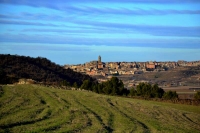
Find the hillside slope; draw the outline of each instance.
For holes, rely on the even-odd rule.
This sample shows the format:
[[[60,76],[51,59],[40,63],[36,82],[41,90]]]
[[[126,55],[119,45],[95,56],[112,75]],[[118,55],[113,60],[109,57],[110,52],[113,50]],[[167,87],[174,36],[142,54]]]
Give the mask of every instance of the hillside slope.
[[[138,100],[134,99],[110,96],[102,95],[85,91],[75,91],[55,89],[34,85],[15,85],[11,86],[3,86],[2,93],[0,96],[0,132],[73,132],[86,132],[84,133],[93,132],[151,132],[155,133],[158,132],[166,133],[171,132],[190,132],[194,133],[200,132],[200,106],[179,105],[152,101]]]
[[[147,72],[142,74],[134,75],[134,76],[137,81],[144,80],[151,81],[152,83],[156,83],[160,85],[168,85],[173,83],[177,83],[176,84],[180,82],[184,83],[184,85],[193,86],[199,86],[200,84],[199,85],[200,66],[192,66],[188,67],[179,67],[165,71],[151,72]]]
[[[39,57],[35,58],[23,56],[13,55],[4,55],[0,54],[0,74],[1,80],[0,78],[0,83],[13,83],[18,81],[18,79],[23,78],[37,80],[35,81],[51,84],[57,84],[64,81],[68,82],[72,85],[75,81],[79,85],[81,85],[83,80],[87,79],[92,80],[94,80],[92,78],[87,75],[84,75],[80,73],[75,72],[70,69],[64,69],[60,66],[56,64],[45,58]]]

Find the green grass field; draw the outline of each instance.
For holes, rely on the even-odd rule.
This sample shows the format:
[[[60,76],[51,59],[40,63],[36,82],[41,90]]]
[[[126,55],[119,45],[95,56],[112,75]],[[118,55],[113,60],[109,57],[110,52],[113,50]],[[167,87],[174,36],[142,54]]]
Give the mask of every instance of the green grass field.
[[[3,86],[4,93],[0,97],[0,132],[56,132],[82,132],[86,133],[105,132],[119,132],[117,133],[125,132],[125,133],[129,132],[146,133],[150,132],[154,133],[158,132],[167,133],[171,132],[178,133],[188,132],[193,133],[200,133],[200,106],[196,106],[184,105],[160,102],[150,101],[119,97],[102,95],[91,92],[83,91],[76,91],[56,89],[34,85],[15,85],[13,86]]]

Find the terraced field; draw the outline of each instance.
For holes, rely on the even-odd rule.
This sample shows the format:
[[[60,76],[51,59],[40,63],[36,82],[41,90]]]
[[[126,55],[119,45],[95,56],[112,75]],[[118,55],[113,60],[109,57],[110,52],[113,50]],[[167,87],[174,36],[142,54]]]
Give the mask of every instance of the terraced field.
[[[126,98],[102,95],[91,92],[83,91],[75,91],[55,89],[51,88],[34,85],[16,85],[12,86],[3,86],[3,93],[0,97],[0,132],[71,132],[83,132],[87,133],[104,132],[134,132],[143,133],[154,132],[152,133],[161,132],[182,132],[190,132],[194,133],[200,132],[200,106],[196,106],[182,105],[167,103]]]

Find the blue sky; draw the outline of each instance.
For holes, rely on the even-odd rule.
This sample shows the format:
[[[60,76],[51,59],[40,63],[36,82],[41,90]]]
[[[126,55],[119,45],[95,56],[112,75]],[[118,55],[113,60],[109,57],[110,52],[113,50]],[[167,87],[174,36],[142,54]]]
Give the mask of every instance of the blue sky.
[[[100,0],[96,1],[90,0],[58,0],[54,1],[44,0],[0,0],[0,54],[15,54],[36,57],[40,56],[45,57],[60,65],[69,64],[77,64],[97,60],[98,56],[102,55],[102,60],[106,62],[111,61],[167,61],[188,60],[186,61],[200,60],[200,0],[122,0]]]

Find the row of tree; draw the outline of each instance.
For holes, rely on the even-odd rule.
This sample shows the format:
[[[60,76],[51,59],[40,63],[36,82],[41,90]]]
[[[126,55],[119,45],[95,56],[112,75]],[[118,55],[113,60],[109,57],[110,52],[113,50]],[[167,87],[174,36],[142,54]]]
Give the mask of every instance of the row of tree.
[[[92,82],[88,80],[85,80],[81,86],[80,88],[86,90],[92,91],[97,93],[111,95],[127,95],[127,92],[128,90],[124,88],[124,86],[123,82],[116,77],[112,77],[111,79],[105,82],[100,83],[96,82]]]
[[[88,80],[85,80],[81,86],[80,89],[82,89],[95,92],[97,93],[111,95],[126,96],[130,96],[132,97],[137,96],[145,98],[158,98],[171,99],[175,99],[179,97],[175,91],[170,91],[166,92],[156,84],[152,85],[148,83],[141,83],[134,88],[132,88],[129,90],[125,88],[123,82],[116,77],[112,77],[111,79],[105,82],[99,83],[95,83]]]

